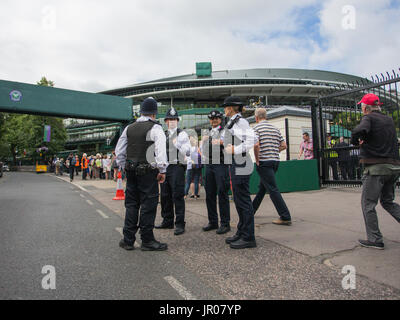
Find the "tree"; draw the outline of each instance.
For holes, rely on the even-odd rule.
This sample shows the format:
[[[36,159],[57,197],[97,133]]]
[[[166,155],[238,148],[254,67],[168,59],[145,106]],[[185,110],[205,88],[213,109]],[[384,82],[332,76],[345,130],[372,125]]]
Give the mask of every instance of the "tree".
[[[37,82],[37,85],[50,87],[54,87],[54,82],[50,80],[49,79],[48,81],[46,77],[42,77],[40,81]]]

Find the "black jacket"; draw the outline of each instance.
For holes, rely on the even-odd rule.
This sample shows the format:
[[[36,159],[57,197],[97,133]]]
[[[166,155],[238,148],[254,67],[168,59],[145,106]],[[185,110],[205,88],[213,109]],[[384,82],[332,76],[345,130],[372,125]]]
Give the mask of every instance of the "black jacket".
[[[359,145],[359,139],[364,141],[360,149],[360,162],[368,164],[387,163],[400,164],[398,140],[397,139],[396,129],[392,118],[385,115],[383,113],[375,111],[363,116],[361,122],[352,132],[352,137],[351,141],[353,145]]]

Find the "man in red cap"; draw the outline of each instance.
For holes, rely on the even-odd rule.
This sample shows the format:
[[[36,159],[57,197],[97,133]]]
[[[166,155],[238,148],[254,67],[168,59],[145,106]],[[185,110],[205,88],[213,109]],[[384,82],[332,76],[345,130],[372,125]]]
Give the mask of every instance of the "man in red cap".
[[[379,97],[371,93],[365,95],[360,102],[362,109],[364,115],[360,123],[352,132],[352,143],[355,145],[360,145],[360,162],[366,166],[362,180],[363,184],[361,204],[366,227],[367,240],[359,240],[360,244],[365,247],[380,249],[384,248],[383,238],[379,229],[377,215],[375,208],[379,199],[383,208],[388,212],[400,223],[400,205],[394,202],[394,196],[395,184],[399,177],[400,173],[400,167],[399,148],[396,131],[393,119],[385,115],[381,111]]]

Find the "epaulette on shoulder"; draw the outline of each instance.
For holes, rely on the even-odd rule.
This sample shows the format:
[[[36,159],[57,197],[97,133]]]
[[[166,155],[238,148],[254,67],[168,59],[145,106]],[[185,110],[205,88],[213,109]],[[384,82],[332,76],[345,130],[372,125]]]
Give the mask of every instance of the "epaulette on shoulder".
[[[149,120],[149,121],[155,123],[153,124],[157,124],[161,126],[160,122],[156,120],[150,119]]]

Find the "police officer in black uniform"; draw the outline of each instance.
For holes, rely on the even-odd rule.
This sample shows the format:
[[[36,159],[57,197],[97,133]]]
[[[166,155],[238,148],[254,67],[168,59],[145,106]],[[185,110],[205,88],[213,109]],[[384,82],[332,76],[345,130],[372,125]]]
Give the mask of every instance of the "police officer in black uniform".
[[[248,122],[241,115],[243,107],[243,103],[239,97],[231,96],[226,98],[223,105],[226,116],[231,118],[226,126],[222,137],[224,142],[224,150],[227,155],[231,155],[231,160],[226,159],[225,163],[232,162],[230,169],[235,206],[239,216],[239,221],[236,234],[232,237],[227,238],[226,242],[232,249],[239,249],[256,247],[254,231],[254,215],[249,188],[250,175],[251,175],[254,167],[253,163],[249,155],[249,151],[257,141],[254,131],[250,127]]]
[[[229,182],[229,167],[224,162],[223,142],[220,138],[224,128],[221,124],[223,115],[219,110],[214,110],[209,113],[208,117],[210,120],[211,127],[207,133],[202,137],[202,152],[205,163],[205,179],[206,202],[209,222],[203,229],[203,231],[208,231],[217,229],[216,234],[224,234],[230,231],[230,209],[228,193],[230,185]],[[218,194],[218,202],[220,213],[220,226],[218,227],[217,200],[216,200]]]
[[[167,244],[156,241],[153,232],[154,224],[158,202],[159,193],[158,184],[165,181],[165,173],[168,165],[165,146],[166,138],[162,127],[155,119],[157,112],[157,103],[155,99],[151,98],[147,98],[143,102],[140,109],[141,117],[136,120],[136,122],[126,127],[121,136],[117,144],[116,149],[117,163],[121,169],[124,168],[127,177],[125,207],[126,211],[123,233],[124,238],[120,241],[119,246],[127,250],[134,250],[134,245],[136,232],[140,227],[140,232],[142,243],[140,248],[144,251],[161,251],[167,249]]]
[[[169,129],[165,133],[167,138],[166,143],[167,155],[169,164],[167,169],[165,182],[161,186],[161,215],[163,219],[162,223],[155,228],[164,229],[173,229],[174,225],[174,211],[175,213],[175,229],[174,234],[177,235],[183,234],[185,230],[185,207],[184,194],[186,163],[187,157],[190,157],[190,151],[191,147],[189,137],[186,132],[178,128],[179,116],[177,111],[173,107],[168,110],[164,119]]]

